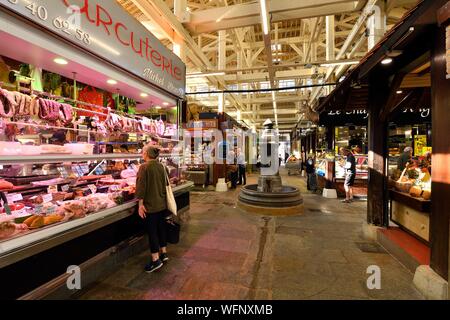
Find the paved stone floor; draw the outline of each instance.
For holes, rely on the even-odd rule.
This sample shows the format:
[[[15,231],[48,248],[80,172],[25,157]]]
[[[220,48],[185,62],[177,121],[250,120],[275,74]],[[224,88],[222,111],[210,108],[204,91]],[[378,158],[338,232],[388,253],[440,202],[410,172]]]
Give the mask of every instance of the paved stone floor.
[[[122,268],[86,289],[77,298],[84,299],[334,299],[424,299],[412,284],[413,274],[401,265],[375,242],[362,239],[362,224],[365,218],[366,201],[348,204],[332,199],[326,199],[305,190],[305,182],[301,177],[283,175],[283,183],[298,186],[303,191],[305,210],[303,215],[287,217],[267,217],[248,214],[235,207],[238,191],[230,191],[226,193],[204,192],[193,192],[189,220],[183,227],[180,244],[169,248],[170,260],[158,273],[148,274],[142,271],[149,255],[145,252],[127,261]],[[368,290],[366,283],[368,276],[367,267],[375,264],[381,268],[381,290]],[[249,183],[256,183],[256,176],[250,176]]]

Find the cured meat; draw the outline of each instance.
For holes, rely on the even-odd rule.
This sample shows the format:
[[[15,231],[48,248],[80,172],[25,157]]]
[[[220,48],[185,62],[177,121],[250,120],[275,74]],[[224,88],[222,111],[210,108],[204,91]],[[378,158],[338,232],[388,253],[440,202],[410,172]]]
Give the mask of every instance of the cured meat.
[[[126,170],[122,170],[120,175],[122,179],[126,179],[134,177],[136,177],[137,174],[136,173],[133,169],[124,169]]]
[[[10,237],[17,233],[22,232],[28,230],[28,226],[21,224],[16,224],[11,221],[8,221],[0,223],[0,239],[5,239]]]
[[[11,118],[15,113],[15,106],[16,104],[13,97],[12,96],[9,91],[0,88],[0,117],[7,118]]]
[[[66,217],[68,214],[71,218],[75,218],[75,219],[84,217],[85,216],[87,212],[85,208],[85,204],[83,201],[79,200],[74,200],[72,201],[68,201],[64,203],[63,207]]]
[[[73,109],[71,105],[62,103],[60,105],[60,119],[63,124],[64,125],[68,125],[72,123],[73,119]]]
[[[37,103],[39,104],[39,115],[40,119],[48,121],[56,121],[60,119],[60,108],[61,104],[55,101],[40,98]]]
[[[0,191],[3,190],[9,190],[14,188],[14,185],[11,183],[4,180],[1,180],[0,178]]]
[[[26,116],[30,115],[32,98],[30,96],[23,94],[19,92],[12,92],[10,93],[13,98],[15,102],[15,116]]]

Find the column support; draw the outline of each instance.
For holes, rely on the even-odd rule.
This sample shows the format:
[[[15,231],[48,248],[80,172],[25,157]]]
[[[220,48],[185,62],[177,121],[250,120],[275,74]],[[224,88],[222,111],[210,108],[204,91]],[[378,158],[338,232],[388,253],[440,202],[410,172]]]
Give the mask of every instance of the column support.
[[[378,1],[373,9],[374,13],[368,17],[367,22],[367,28],[369,33],[368,38],[368,50],[370,51],[381,39],[384,35],[386,31],[386,20],[385,5],[383,1]]]
[[[449,111],[450,101],[450,79],[446,79],[446,28],[443,26],[435,29],[432,33],[435,37],[433,42],[434,46],[431,51],[431,74],[432,114],[432,200],[432,211],[430,216],[431,268],[446,280],[448,280],[449,252],[449,233],[450,203],[448,199],[450,192],[450,169],[449,165],[450,161],[450,138],[449,133],[450,115]]]
[[[387,123],[379,118],[379,113],[383,108],[389,95],[389,90],[388,81],[382,77],[374,75],[370,80],[369,91],[369,111],[370,113],[368,123],[369,167],[367,222],[376,226],[388,226],[389,221],[388,214],[387,177]]]
[[[326,16],[326,59],[327,61],[336,59],[335,58],[335,17],[333,16]]]

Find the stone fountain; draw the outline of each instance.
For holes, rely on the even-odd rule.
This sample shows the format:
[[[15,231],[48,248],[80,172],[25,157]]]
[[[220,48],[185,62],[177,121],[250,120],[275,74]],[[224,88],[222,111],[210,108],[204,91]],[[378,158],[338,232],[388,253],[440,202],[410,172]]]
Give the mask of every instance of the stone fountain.
[[[276,137],[276,133],[270,120],[267,120],[264,124],[265,129],[262,137],[264,142],[260,144],[261,163],[260,168],[260,175],[258,179],[258,184],[244,186],[241,190],[238,203],[239,207],[249,212],[267,215],[297,215],[303,213],[303,199],[298,188],[283,185],[281,177],[279,174],[278,145]]]

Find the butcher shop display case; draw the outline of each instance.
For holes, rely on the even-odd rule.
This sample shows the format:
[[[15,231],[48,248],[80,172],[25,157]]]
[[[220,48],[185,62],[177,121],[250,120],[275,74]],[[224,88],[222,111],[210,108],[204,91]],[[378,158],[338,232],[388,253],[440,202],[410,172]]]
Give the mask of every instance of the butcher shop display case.
[[[21,157],[7,156],[0,156],[0,185],[3,199],[0,203],[0,267],[12,262],[10,254],[17,250],[27,250],[27,246],[52,236],[59,235],[74,228],[83,226],[99,219],[103,219],[125,210],[133,209],[135,205],[134,197],[136,185],[136,175],[143,158],[138,154],[100,154],[83,156],[65,155],[25,156]],[[165,164],[170,170],[170,180],[175,194],[187,189],[191,184],[185,180],[181,165],[173,167],[175,161],[171,161],[167,156],[160,160],[166,163],[170,162],[172,166]],[[5,260],[5,256],[10,257]]]
[[[141,227],[136,212],[137,203],[134,197],[136,182],[136,174],[142,161],[141,154],[98,154],[78,156],[61,154],[59,155],[21,156],[0,156],[0,184],[2,200],[0,200],[0,269],[3,273],[17,265],[23,267],[23,263],[46,255],[53,250],[58,250],[85,236],[92,237],[94,233],[107,229],[118,223],[122,224],[128,220],[127,226],[119,231],[138,235]],[[165,163],[170,170],[170,179],[180,214],[189,208],[189,191],[193,184],[184,180],[183,165],[176,161],[171,161],[171,165],[167,165],[170,160],[169,155],[162,155],[160,161]]]
[[[69,298],[78,291],[68,289],[66,285],[68,267],[75,266],[80,268],[83,288],[109,272],[132,256],[143,252],[147,247],[142,220],[136,212],[137,204],[135,197],[136,173],[142,161],[141,151],[148,142],[161,147],[161,160],[170,171],[170,178],[180,218],[189,207],[189,192],[192,185],[186,178],[184,165],[175,149],[179,139],[182,103],[185,99],[186,67],[182,60],[164,45],[116,1],[89,0],[90,6],[102,7],[102,12],[122,25],[122,30],[137,36],[152,47],[152,54],[142,55],[116,37],[112,37],[114,26],[99,27],[87,14],[80,14],[65,1],[40,0],[38,10],[29,10],[28,1],[0,1],[0,277],[1,281],[0,300],[11,299]],[[74,13],[79,18],[75,26]],[[160,69],[162,61],[167,68]]]

